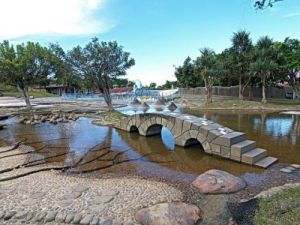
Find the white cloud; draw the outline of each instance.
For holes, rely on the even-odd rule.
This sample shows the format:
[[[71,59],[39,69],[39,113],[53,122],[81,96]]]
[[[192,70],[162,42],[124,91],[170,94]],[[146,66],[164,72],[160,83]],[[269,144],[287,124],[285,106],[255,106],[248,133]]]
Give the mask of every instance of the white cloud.
[[[106,31],[113,27],[113,24],[105,20],[101,15],[97,14],[98,19],[95,18],[95,14],[104,7],[107,0],[0,0],[0,39],[7,39],[18,38],[31,35],[77,35],[98,33]]]
[[[281,17],[283,18],[287,18],[296,17],[300,16],[300,12],[295,12],[297,13],[290,13],[283,16]]]
[[[133,81],[137,80],[141,81],[143,85],[148,85],[152,82],[154,82],[159,85],[163,84],[168,80],[172,81],[176,80],[174,73],[175,69],[172,65],[164,65],[166,64],[158,65],[145,65],[147,66],[139,65],[137,64],[128,71],[128,79]]]

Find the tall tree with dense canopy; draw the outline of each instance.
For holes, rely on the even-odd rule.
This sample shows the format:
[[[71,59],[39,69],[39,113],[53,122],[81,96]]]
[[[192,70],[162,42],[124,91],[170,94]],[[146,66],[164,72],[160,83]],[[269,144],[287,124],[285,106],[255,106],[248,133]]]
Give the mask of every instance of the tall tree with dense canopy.
[[[261,78],[262,88],[262,103],[267,103],[266,92],[266,81],[269,76],[277,69],[278,65],[276,62],[276,55],[277,53],[273,46],[273,41],[268,36],[264,36],[259,39],[255,47],[255,53],[254,60],[251,64],[250,66],[253,73],[253,74],[258,76]]]
[[[232,38],[232,45],[234,57],[234,62],[236,63],[235,68],[236,68],[235,75],[238,77],[239,81],[239,100],[243,100],[244,95],[244,91],[250,80],[251,79],[250,74],[249,66],[250,66],[251,51],[253,47],[252,45],[252,41],[250,37],[250,33],[243,30],[242,30],[235,33],[234,34]]]
[[[42,83],[44,84],[48,77],[55,73],[55,66],[53,63],[53,57],[51,53],[48,48],[42,46],[38,43],[28,42],[25,44],[19,44],[15,46],[11,45],[8,41],[3,41],[0,45],[0,80],[8,85],[15,86],[19,91],[24,98],[28,109],[31,109],[30,99],[28,93],[28,88],[34,85],[37,85]]]
[[[93,38],[83,49],[79,46],[72,49],[68,54],[69,61],[73,69],[73,73],[85,79],[89,80],[93,84],[103,93],[104,99],[110,111],[113,110],[112,102],[110,92],[111,81],[121,76],[126,75],[126,71],[135,64],[134,59],[130,57],[130,53],[124,51],[122,46],[119,46],[117,42],[99,42],[98,38]]]
[[[195,73],[197,76],[202,78],[204,82],[206,90],[206,103],[208,104],[212,102],[212,91],[213,85],[216,81],[218,72],[217,65],[216,55],[214,51],[208,48],[202,48],[204,49],[200,49],[200,51],[201,55],[195,60]]]
[[[178,83],[179,86],[184,88],[197,87],[202,86],[203,84],[202,80],[195,76],[194,71],[194,65],[193,60],[189,57],[188,57],[184,60],[183,65],[182,65],[178,67],[175,67],[175,75],[177,79]]]
[[[294,98],[298,97],[300,100],[300,41],[296,39],[287,38],[281,43],[276,43],[276,47],[279,52],[280,55],[283,62],[281,64],[281,69],[286,77],[290,85],[292,86],[294,95],[293,96]]]

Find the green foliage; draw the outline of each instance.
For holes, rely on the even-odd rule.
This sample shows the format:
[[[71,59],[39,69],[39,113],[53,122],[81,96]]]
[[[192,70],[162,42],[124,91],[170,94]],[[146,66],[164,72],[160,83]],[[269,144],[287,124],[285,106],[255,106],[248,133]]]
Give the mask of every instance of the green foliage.
[[[153,83],[150,83],[149,87],[152,89],[155,89],[157,85],[155,82],[151,82]]]
[[[183,65],[175,68],[175,75],[177,79],[178,83],[178,86],[183,88],[194,87],[202,86],[204,85],[203,81],[196,76],[194,72],[194,63],[190,57],[187,57],[183,63]]]
[[[161,90],[165,90],[178,87],[178,82],[176,81],[172,81],[166,80],[165,84],[162,85],[157,87],[157,89]]]
[[[53,63],[53,56],[51,52],[48,48],[42,46],[38,43],[28,42],[25,44],[19,44],[15,46],[11,45],[8,41],[3,41],[0,45],[0,81],[6,84],[11,85],[17,87],[20,92],[25,99],[26,104],[28,109],[32,108],[31,107],[28,94],[28,88],[34,85],[46,85],[48,82],[48,78],[55,73],[55,66]]]
[[[102,92],[109,109],[112,110],[112,106],[110,94],[109,89],[112,85],[112,80],[118,79],[121,76],[126,75],[126,71],[135,64],[134,58],[130,58],[130,53],[124,51],[122,46],[119,46],[117,42],[99,42],[98,38],[94,38],[83,48],[79,46],[72,49],[68,54],[68,62],[71,66],[72,70],[72,73],[79,77],[100,90]]]

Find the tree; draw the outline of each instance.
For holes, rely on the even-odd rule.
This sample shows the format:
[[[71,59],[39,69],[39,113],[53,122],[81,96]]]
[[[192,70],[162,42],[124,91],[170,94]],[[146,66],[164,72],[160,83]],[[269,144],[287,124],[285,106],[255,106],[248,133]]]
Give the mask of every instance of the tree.
[[[300,99],[300,79],[299,75],[300,67],[300,41],[296,39],[294,39],[286,38],[283,43],[276,43],[276,48],[279,52],[280,58],[282,62],[280,67],[282,72],[281,71],[282,80],[287,80],[292,87],[294,95],[293,93],[294,98],[297,97]]]
[[[203,86],[203,84],[202,79],[199,79],[196,75],[195,77],[194,69],[194,65],[192,59],[189,57],[187,57],[184,61],[182,66],[176,67],[175,68],[175,75],[177,79],[178,83],[179,86],[184,88],[195,87]]]
[[[157,85],[155,84],[157,83],[153,82],[152,83],[151,82],[149,86],[150,88],[151,89],[155,89]]]
[[[16,86],[18,90],[24,98],[28,109],[32,109],[28,93],[28,88],[34,85],[40,84],[45,82],[51,75],[55,73],[55,67],[52,60],[54,58],[48,48],[42,46],[38,43],[28,42],[25,44],[19,44],[15,46],[11,45],[8,41],[3,41],[0,45],[0,80],[5,83],[12,86]]]
[[[200,49],[200,51],[201,55],[196,59],[195,64],[195,74],[203,79],[205,85],[206,91],[206,103],[208,104],[212,102],[212,88],[214,83],[217,79],[218,70],[217,67],[216,55],[214,51],[208,48],[202,48],[204,49]]]
[[[250,37],[250,33],[247,32],[243,30],[242,30],[235,33],[234,34],[232,38],[232,45],[234,57],[234,59],[236,71],[234,71],[234,74],[238,77],[239,81],[239,100],[243,100],[244,91],[246,87],[250,81],[251,77],[249,77],[250,73],[249,72],[249,67],[250,63],[249,63],[251,55],[252,45],[252,41]]]
[[[132,66],[136,64],[133,58],[130,58],[130,53],[124,51],[122,46],[119,46],[116,41],[110,42],[99,42],[98,38],[93,38],[84,48],[78,46],[72,49],[68,54],[68,59],[72,67],[73,73],[82,78],[88,80],[93,84],[102,92],[109,111],[113,110],[112,102],[110,92],[111,81],[121,76],[126,75],[126,71]]]
[[[277,2],[284,1],[282,0],[257,0],[259,1],[255,1],[254,7],[257,9],[264,9],[269,7],[273,7],[273,5]]]
[[[253,73],[253,74],[258,76],[261,78],[262,86],[262,103],[267,103],[266,94],[266,81],[269,76],[277,69],[278,65],[276,62],[276,52],[274,48],[273,47],[273,41],[268,36],[264,36],[259,39],[255,47],[254,61],[252,62],[250,66]]]

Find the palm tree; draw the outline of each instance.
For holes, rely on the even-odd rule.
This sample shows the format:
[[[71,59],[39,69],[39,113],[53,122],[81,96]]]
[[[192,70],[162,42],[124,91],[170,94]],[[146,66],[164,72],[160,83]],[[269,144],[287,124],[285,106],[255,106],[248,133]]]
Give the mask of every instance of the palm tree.
[[[217,71],[217,64],[216,55],[214,51],[208,48],[202,48],[204,49],[200,49],[200,51],[201,55],[196,59],[195,64],[195,74],[199,76],[203,79],[205,85],[206,91],[206,103],[208,104],[212,102],[212,88],[214,83],[216,79]]]
[[[250,37],[250,33],[245,31],[246,30],[241,30],[233,34],[232,41],[232,46],[235,57],[235,60],[237,65],[237,69],[235,75],[238,76],[239,82],[239,99],[243,101],[243,93],[246,87],[249,82],[250,78],[246,79],[248,77],[249,73],[249,63],[250,53],[252,49],[252,41]]]
[[[277,69],[278,65],[275,60],[276,58],[276,52],[274,48],[273,47],[273,40],[268,37],[269,36],[264,36],[259,39],[255,47],[254,62],[252,62],[250,66],[251,72],[261,78],[262,86],[262,103],[267,103],[265,87],[266,87],[266,81],[269,76]]]

